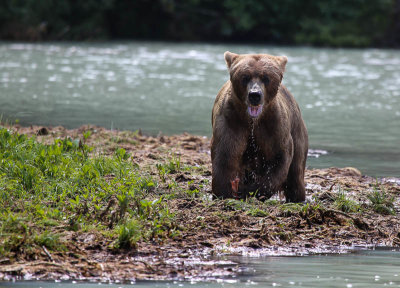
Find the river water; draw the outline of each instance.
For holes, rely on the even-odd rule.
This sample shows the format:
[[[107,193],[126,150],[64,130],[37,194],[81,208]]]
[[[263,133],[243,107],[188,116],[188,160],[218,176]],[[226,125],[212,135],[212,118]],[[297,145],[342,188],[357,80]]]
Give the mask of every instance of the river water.
[[[18,120],[22,125],[61,125],[71,128],[86,124],[94,124],[113,129],[141,129],[144,133],[156,135],[161,131],[166,134],[187,132],[211,136],[211,110],[216,94],[228,77],[223,57],[224,51],[229,50],[238,53],[266,53],[288,56],[287,70],[283,82],[295,96],[300,106],[309,131],[310,148],[320,150],[308,162],[308,167],[353,166],[372,176],[400,176],[400,50],[367,49],[363,50],[270,47],[264,46],[186,44],[130,42],[126,43],[54,43],[39,44],[0,43],[0,115],[10,121]]]
[[[212,281],[205,282],[200,279],[185,282],[179,281],[144,281],[128,283],[117,283],[57,282],[52,281],[46,282],[21,281],[16,283],[10,282],[0,282],[0,286],[13,288],[36,287],[48,288],[53,287],[67,288],[113,287],[149,288],[154,287],[167,288],[190,287],[196,288],[239,287],[343,287],[347,288],[354,287],[370,288],[374,287],[400,287],[400,252],[387,249],[362,250],[349,254],[304,256],[298,257],[228,257],[224,260],[232,260],[240,263],[243,268],[241,274],[232,278],[215,277]]]

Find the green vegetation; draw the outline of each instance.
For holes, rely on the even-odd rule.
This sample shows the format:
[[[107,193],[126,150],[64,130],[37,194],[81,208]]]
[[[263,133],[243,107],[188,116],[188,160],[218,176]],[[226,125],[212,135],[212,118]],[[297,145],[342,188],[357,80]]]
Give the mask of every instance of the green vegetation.
[[[136,220],[130,220],[120,226],[118,230],[118,236],[117,247],[120,248],[130,248],[135,247],[137,242],[141,237],[141,232],[140,234],[141,228],[140,223]]]
[[[384,187],[378,187],[378,185],[376,185],[371,193],[367,195],[367,197],[370,201],[372,207],[375,212],[385,215],[394,215],[396,214],[394,208],[394,203],[395,197],[391,196],[385,191]]]
[[[350,1],[338,0],[334,1],[288,0],[275,1],[259,0],[225,0],[221,1],[199,0],[178,1],[174,0],[140,0],[132,1],[110,0],[91,0],[83,1],[61,0],[27,0],[23,1],[0,1],[0,39],[29,40],[79,40],[102,39],[141,39],[207,41],[229,41],[288,44],[300,44],[326,46],[339,46],[362,47],[373,45],[388,46],[398,46],[400,42],[400,0],[356,0]]]
[[[92,230],[105,236],[114,248],[134,248],[138,240],[152,240],[161,239],[176,234],[173,214],[169,212],[161,197],[151,194],[156,184],[151,175],[139,171],[138,166],[129,161],[130,156],[123,148],[116,149],[113,156],[94,155],[92,149],[79,140],[67,139],[57,139],[52,145],[45,145],[36,141],[35,137],[30,138],[10,132],[6,129],[0,129],[0,255],[24,254],[28,257],[38,249],[63,250],[62,234],[66,231],[79,231]],[[82,139],[87,139],[91,134],[86,132]]]
[[[349,199],[347,194],[346,191],[339,189],[339,190],[336,195],[334,201],[334,205],[337,209],[347,213],[350,212],[356,212],[360,210],[360,206],[356,201]]]
[[[229,199],[225,200],[225,207],[227,210],[240,211],[245,211],[246,214],[250,216],[257,217],[265,217],[269,215],[268,207],[269,207],[266,203],[259,201],[253,196],[245,200],[241,200]]]
[[[303,207],[304,206],[298,203],[288,203],[281,205],[279,208],[281,214],[288,217],[294,214],[297,214],[301,212]]]
[[[175,157],[171,159],[166,163],[162,164],[163,163],[156,164],[156,167],[158,171],[159,175],[163,182],[166,182],[166,174],[173,174],[178,172],[181,170],[181,166],[180,159]]]

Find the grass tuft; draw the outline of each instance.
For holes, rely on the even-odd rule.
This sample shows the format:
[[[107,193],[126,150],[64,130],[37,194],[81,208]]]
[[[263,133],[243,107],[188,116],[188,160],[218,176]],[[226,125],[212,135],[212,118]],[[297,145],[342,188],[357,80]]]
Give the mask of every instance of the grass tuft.
[[[394,202],[394,197],[389,195],[385,190],[383,187],[378,187],[378,185],[376,185],[371,193],[366,196],[370,200],[372,208],[375,212],[385,215],[395,215]]]
[[[141,237],[141,227],[140,222],[134,219],[130,219],[125,222],[127,223],[121,224],[118,228],[118,238],[116,247],[118,248],[125,249],[135,248],[137,247],[137,243]]]
[[[355,201],[348,198],[348,196],[344,190],[339,189],[338,193],[335,196],[333,204],[337,209],[346,213],[358,212],[360,209],[360,205]]]

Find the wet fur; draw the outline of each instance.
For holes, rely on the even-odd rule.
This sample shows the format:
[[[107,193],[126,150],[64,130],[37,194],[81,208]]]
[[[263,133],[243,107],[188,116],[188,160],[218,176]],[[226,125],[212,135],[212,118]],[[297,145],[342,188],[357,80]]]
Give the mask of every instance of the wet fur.
[[[213,133],[211,145],[212,169],[212,191],[216,196],[224,198],[237,195],[232,189],[231,181],[240,178],[238,191],[240,197],[246,197],[251,192],[257,192],[258,198],[268,198],[278,191],[284,191],[287,202],[299,202],[305,200],[304,172],[308,148],[308,138],[307,131],[298,106],[293,96],[281,83],[287,59],[286,57],[277,57],[264,54],[250,55],[252,54],[240,55],[226,52],[225,57],[230,74],[230,80],[225,83],[217,95],[212,112],[212,119]],[[264,95],[263,111],[257,119],[251,119],[247,113],[246,90],[240,83],[240,78],[244,73],[250,74],[255,78],[265,73],[270,78],[269,84],[263,87]]]

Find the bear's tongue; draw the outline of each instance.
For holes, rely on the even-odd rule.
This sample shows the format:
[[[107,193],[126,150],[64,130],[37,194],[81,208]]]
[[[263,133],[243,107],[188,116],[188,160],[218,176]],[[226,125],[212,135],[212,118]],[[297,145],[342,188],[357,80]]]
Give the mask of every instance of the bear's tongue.
[[[249,105],[248,108],[248,112],[251,117],[258,117],[261,113],[262,109],[262,105],[254,106]]]

